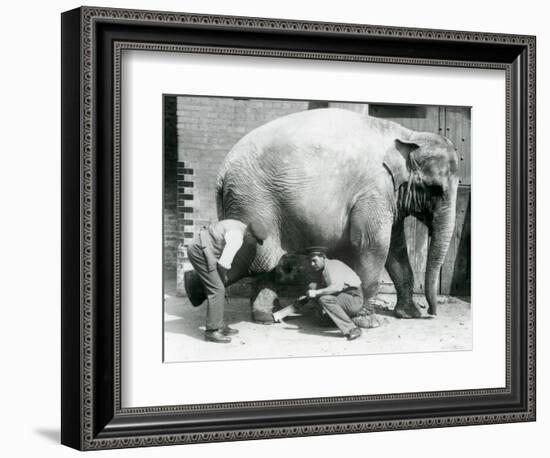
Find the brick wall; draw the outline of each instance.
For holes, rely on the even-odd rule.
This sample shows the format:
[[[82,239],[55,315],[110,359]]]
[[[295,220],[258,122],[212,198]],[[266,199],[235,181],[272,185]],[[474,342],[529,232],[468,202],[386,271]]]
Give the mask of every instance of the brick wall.
[[[190,241],[194,236],[193,229],[195,221],[194,216],[197,210],[196,207],[197,200],[194,192],[195,178],[194,170],[187,167],[185,162],[177,161],[177,176],[176,193],[178,233],[179,241]]]
[[[164,232],[164,266],[171,268],[175,268],[177,256],[178,237],[176,205],[177,167],[177,162],[178,154],[177,150],[176,109],[177,106],[176,97],[172,96],[167,96],[164,100],[164,209],[164,224],[163,228]]]

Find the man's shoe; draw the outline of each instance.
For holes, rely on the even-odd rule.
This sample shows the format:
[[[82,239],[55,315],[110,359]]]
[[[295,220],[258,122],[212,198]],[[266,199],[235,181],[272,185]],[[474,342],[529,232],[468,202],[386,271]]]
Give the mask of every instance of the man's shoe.
[[[218,330],[225,336],[229,336],[236,335],[240,332],[236,329],[228,327],[230,326],[224,325],[223,327]]]
[[[229,343],[231,342],[231,338],[223,334],[218,330],[206,330],[205,333],[205,340],[208,341],[218,343]]]
[[[351,341],[361,336],[362,332],[360,328],[356,327],[357,328],[353,328],[347,335],[347,339]]]

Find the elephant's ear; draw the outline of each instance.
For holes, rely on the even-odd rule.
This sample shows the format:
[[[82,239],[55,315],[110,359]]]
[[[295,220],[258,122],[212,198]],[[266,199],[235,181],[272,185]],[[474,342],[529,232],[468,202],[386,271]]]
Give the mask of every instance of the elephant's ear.
[[[394,185],[394,190],[397,191],[401,185],[409,180],[409,170],[407,166],[409,160],[409,156],[412,151],[419,148],[419,145],[413,142],[404,141],[396,138],[394,142],[394,147],[391,147],[386,153],[384,157],[383,164],[388,170],[392,177]]]

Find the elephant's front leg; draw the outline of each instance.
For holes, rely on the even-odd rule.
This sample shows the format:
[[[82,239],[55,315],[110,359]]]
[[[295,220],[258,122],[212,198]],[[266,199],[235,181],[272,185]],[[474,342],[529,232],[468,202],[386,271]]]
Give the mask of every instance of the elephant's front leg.
[[[418,318],[422,315],[413,300],[414,276],[409,260],[404,229],[404,221],[400,219],[393,227],[390,248],[386,262],[386,268],[394,284],[397,295],[397,303],[394,312],[397,318]]]
[[[360,251],[360,255],[356,267],[356,271],[361,279],[365,307],[368,313],[368,327],[378,327],[380,323],[375,314],[374,301],[379,289],[380,276],[384,267],[390,244],[390,238],[391,224],[387,227],[381,228],[374,237],[370,237],[371,241]]]

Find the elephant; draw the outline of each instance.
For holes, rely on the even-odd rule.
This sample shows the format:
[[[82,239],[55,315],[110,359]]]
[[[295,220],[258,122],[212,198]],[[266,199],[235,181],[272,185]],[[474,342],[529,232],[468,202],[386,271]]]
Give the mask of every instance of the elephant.
[[[353,268],[361,279],[365,304],[371,303],[378,291],[380,274],[385,267],[395,286],[397,298],[394,314],[401,318],[418,318],[422,314],[413,300],[414,275],[408,258],[403,219],[410,215],[416,217],[428,227],[430,237],[425,275],[425,294],[428,305],[427,314],[436,315],[439,272],[449,247],[455,224],[458,177],[458,159],[456,149],[450,140],[438,134],[411,130],[395,122],[339,108],[319,108],[283,116],[254,129],[237,142],[227,155],[219,171],[216,188],[219,219],[236,219],[247,223],[259,218],[269,229],[269,234],[263,245],[254,248],[255,253],[244,253],[235,261],[227,283],[232,283],[245,276],[272,272],[286,253],[299,253],[309,246],[326,246],[328,257],[342,260]]]

